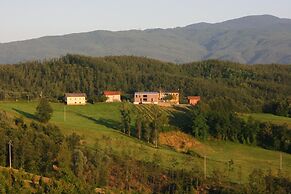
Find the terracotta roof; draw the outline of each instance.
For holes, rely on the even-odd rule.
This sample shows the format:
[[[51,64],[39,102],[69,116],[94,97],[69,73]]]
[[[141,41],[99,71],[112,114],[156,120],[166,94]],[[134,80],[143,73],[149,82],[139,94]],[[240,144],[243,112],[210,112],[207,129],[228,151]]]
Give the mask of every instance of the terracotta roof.
[[[119,91],[105,91],[103,92],[105,96],[110,95],[121,95],[121,92]]]
[[[199,96],[189,96],[186,98],[191,99],[200,100],[201,97]]]
[[[84,93],[65,93],[65,97],[86,97],[86,94]]]

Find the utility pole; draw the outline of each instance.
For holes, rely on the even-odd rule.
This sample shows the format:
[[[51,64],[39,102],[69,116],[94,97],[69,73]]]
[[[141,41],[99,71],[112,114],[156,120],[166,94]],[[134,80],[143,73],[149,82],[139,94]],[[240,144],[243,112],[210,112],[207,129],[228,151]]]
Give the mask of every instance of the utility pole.
[[[64,122],[66,122],[66,104],[64,107]]]
[[[155,136],[156,140],[155,143],[155,147],[158,148],[158,132],[156,128],[155,130]]]
[[[204,159],[204,179],[206,179],[207,175],[207,165],[206,161],[207,159],[205,154]]]
[[[9,167],[11,170],[12,166],[12,142],[10,139],[8,144],[9,146]]]

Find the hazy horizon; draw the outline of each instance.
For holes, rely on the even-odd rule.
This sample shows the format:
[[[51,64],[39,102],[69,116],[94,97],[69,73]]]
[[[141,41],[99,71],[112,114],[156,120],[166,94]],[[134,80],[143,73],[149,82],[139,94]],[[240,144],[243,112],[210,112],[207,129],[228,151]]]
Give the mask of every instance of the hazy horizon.
[[[228,0],[222,0],[218,2],[213,2],[210,0],[199,1],[185,0],[182,2],[178,0],[151,0],[139,2],[132,0],[124,0],[121,2],[116,2],[112,0],[102,1],[97,1],[88,0],[84,1],[76,0],[53,0],[49,1],[29,0],[25,1],[17,0],[3,0],[0,4],[0,17],[6,19],[1,24],[0,39],[0,43],[4,43],[48,36],[60,35],[101,30],[119,31],[135,29],[142,30],[156,28],[166,28],[181,27],[199,22],[216,23],[251,15],[273,15],[280,18],[291,18],[291,13],[289,9],[291,6],[291,2],[287,0],[279,0],[275,3],[271,0],[258,0],[254,2],[250,0],[239,0],[235,2]]]

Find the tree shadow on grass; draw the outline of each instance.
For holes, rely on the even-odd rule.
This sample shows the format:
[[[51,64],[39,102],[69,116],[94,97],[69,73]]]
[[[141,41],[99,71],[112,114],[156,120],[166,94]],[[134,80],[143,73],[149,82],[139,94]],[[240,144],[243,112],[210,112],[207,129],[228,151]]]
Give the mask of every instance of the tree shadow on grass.
[[[30,119],[37,120],[36,116],[32,114],[18,109],[14,108],[13,109],[14,111],[25,117]]]
[[[84,115],[80,113],[76,113],[77,115],[92,121],[96,123],[97,124],[102,125],[108,128],[113,128],[111,129],[119,130],[120,128],[120,123],[114,120],[110,119],[101,118],[97,119],[86,115]]]
[[[171,125],[175,126],[183,131],[187,133],[190,133],[192,129],[192,120],[190,114],[190,109],[183,107],[176,106],[174,107],[175,111],[173,111],[169,117],[169,121]]]

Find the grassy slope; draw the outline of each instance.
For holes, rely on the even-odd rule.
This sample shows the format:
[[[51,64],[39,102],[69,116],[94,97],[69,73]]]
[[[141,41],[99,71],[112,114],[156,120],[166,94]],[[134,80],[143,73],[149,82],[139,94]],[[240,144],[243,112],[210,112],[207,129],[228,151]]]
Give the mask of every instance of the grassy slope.
[[[157,150],[150,145],[139,141],[134,138],[128,137],[120,133],[117,129],[119,125],[120,118],[119,113],[119,104],[115,103],[111,104],[99,103],[100,104],[81,106],[65,106],[62,104],[52,104],[54,110],[54,114],[51,122],[61,127],[64,134],[70,134],[74,132],[84,136],[85,140],[89,146],[93,146],[96,140],[99,139],[99,145],[102,147],[118,154],[127,154],[139,160],[145,160],[149,161],[157,158],[161,160],[161,165],[168,168],[182,168],[186,169],[197,168],[203,169],[203,159],[176,152],[165,147]],[[241,166],[242,176],[242,180],[246,180],[247,176],[253,168],[261,168],[265,170],[271,169],[275,172],[279,166],[279,152],[265,150],[260,148],[226,142],[207,142],[194,148],[195,151],[201,155],[206,155],[210,159],[208,162],[208,170],[209,174],[213,169],[219,169],[222,171],[227,169],[226,161],[234,160],[234,171],[229,174],[234,180],[239,181],[239,169]],[[14,114],[21,114],[25,118],[33,116],[37,102],[0,102],[0,108]],[[291,154],[283,154],[283,164],[284,170],[287,174],[291,173]],[[66,120],[64,120],[64,107],[66,110]]]
[[[242,118],[248,119],[247,118],[250,116],[256,120],[264,122],[270,122],[276,124],[287,124],[290,128],[291,126],[291,118],[286,117],[278,116],[272,114],[258,113],[253,113],[249,114],[241,114]]]

